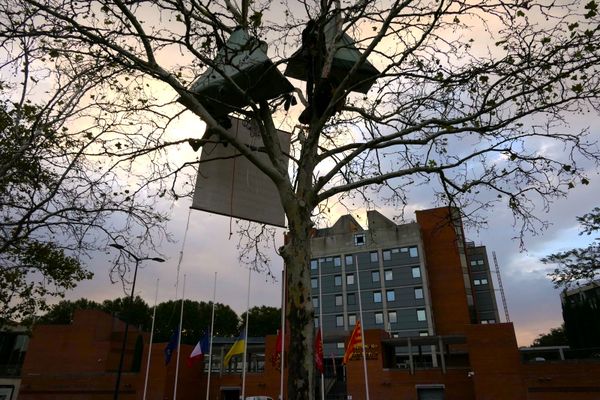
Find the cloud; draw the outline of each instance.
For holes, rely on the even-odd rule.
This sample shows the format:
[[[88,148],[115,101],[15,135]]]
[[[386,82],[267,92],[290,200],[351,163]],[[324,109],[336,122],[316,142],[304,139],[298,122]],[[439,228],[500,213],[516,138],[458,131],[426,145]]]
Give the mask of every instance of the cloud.
[[[492,265],[492,251],[496,252],[501,272],[511,320],[515,325],[519,345],[529,345],[538,334],[547,332],[550,328],[559,326],[562,322],[559,293],[553,286],[546,275],[550,267],[539,262],[539,258],[546,254],[586,243],[590,240],[587,236],[579,236],[575,217],[584,213],[597,205],[596,199],[589,193],[599,193],[600,183],[593,180],[590,186],[574,188],[569,198],[555,201],[548,213],[540,216],[552,223],[547,230],[538,235],[526,237],[527,252],[520,251],[518,242],[513,239],[515,232],[509,210],[500,206],[488,215],[488,229],[467,231],[467,239],[487,246]],[[212,296],[214,273],[217,272],[217,301],[229,305],[239,314],[245,311],[247,291],[247,269],[238,262],[237,238],[229,238],[230,219],[225,217],[193,210],[190,214],[190,222],[180,270],[180,283],[186,273],[186,298],[199,301],[210,301]],[[175,285],[177,277],[177,268],[189,210],[189,201],[180,200],[173,209],[173,215],[169,227],[176,242],[163,245],[159,251],[168,261],[164,263],[145,262],[141,265],[136,290],[149,304],[153,304],[156,279],[160,277],[159,302],[176,299]],[[94,259],[93,266],[96,276],[92,281],[82,283],[67,296],[72,299],[83,297],[99,301],[124,295],[121,284],[109,284],[108,273],[111,266],[111,256],[101,255]],[[251,279],[250,305],[267,305],[280,307],[281,280],[274,281],[263,274],[253,273]],[[412,220],[414,209],[421,209],[435,206],[430,199],[425,199],[428,189],[411,193],[412,200],[405,219]],[[283,266],[282,259],[272,250],[272,272],[279,277]],[[384,207],[379,210],[391,219],[397,211],[390,207]],[[281,246],[283,239],[283,229],[278,229],[277,246]],[[500,315],[504,317],[499,293],[497,297]],[[364,208],[352,213],[365,215]],[[493,273],[494,282],[498,288],[496,277]],[[177,296],[181,295],[181,282]]]

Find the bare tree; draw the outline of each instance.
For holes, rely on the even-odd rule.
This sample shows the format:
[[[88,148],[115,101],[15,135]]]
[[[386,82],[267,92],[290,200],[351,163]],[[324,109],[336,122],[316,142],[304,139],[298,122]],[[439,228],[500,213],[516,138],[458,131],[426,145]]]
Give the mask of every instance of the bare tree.
[[[46,298],[53,296],[63,297],[66,290],[74,288],[79,281],[92,278],[93,273],[86,268],[84,258],[91,250],[103,250],[107,244],[117,240],[126,244],[154,247],[154,240],[160,240],[165,215],[153,209],[154,200],[143,195],[139,187],[122,185],[123,173],[131,173],[130,165],[122,165],[123,159],[112,161],[106,155],[113,129],[120,129],[116,123],[86,123],[84,119],[90,119],[83,97],[105,78],[103,64],[88,68],[52,71],[42,65],[47,54],[40,54],[37,42],[24,38],[4,42],[3,55],[7,56],[3,71],[7,79],[0,82],[8,95],[2,98],[0,105],[0,289],[0,321],[10,320],[17,321],[47,309]],[[127,264],[114,267],[115,278],[126,278]],[[54,83],[43,79],[57,77]],[[43,92],[38,89],[47,84]]]
[[[587,132],[569,129],[568,115],[597,111],[600,90],[597,2],[495,1],[328,1],[271,2],[174,0],[135,1],[7,0],[2,6],[0,35],[5,51],[12,54],[14,43],[24,38],[35,43],[39,62],[54,73],[48,79],[61,82],[75,72],[92,71],[90,95],[78,102],[87,106],[87,115],[99,128],[109,121],[111,139],[97,143],[103,157],[134,163],[138,156],[153,157],[155,162],[137,175],[145,182],[170,182],[170,188],[186,191],[185,178],[197,161],[162,157],[182,142],[169,135],[169,127],[182,112],[194,113],[207,127],[188,134],[195,149],[214,139],[230,144],[268,176],[276,186],[288,220],[289,238],[280,251],[287,267],[288,293],[287,318],[291,327],[288,389],[289,399],[306,399],[314,396],[313,337],[313,312],[310,300],[310,236],[315,216],[331,202],[386,200],[402,208],[412,187],[427,184],[439,202],[484,210],[496,204],[510,207],[522,232],[539,226],[532,207],[539,203],[543,207],[575,185],[588,184],[583,165],[597,162],[600,153]],[[252,85],[243,87],[214,56],[237,27],[268,43],[274,66],[283,68],[297,48],[305,47],[293,60],[304,64],[306,85],[301,84],[295,91],[305,110],[290,107],[294,102],[288,94],[267,99],[254,97]],[[226,130],[230,113],[257,121],[264,146],[258,151],[268,155],[268,162]],[[207,67],[222,78],[232,97],[203,98],[190,86]],[[335,54],[350,46],[361,51],[342,73],[335,73]],[[293,132],[291,153],[282,153],[275,127],[288,126]],[[368,59],[377,69],[376,75],[361,75]],[[298,113],[303,126],[293,130]],[[375,85],[364,95],[364,85]]]

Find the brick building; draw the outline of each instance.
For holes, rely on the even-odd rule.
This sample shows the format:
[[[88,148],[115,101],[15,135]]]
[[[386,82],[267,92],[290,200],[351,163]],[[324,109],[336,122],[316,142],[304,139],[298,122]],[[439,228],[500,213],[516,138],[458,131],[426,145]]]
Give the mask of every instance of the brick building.
[[[358,299],[362,302],[370,399],[437,399],[458,400],[515,399],[519,400],[600,399],[600,360],[591,353],[583,360],[564,348],[518,349],[513,324],[500,323],[485,248],[466,244],[459,216],[450,207],[417,212],[416,223],[398,225],[374,211],[368,214],[368,230],[362,228],[352,217],[344,216],[330,228],[315,231],[311,268],[316,324],[323,326],[326,372],[325,387],[328,399],[366,399],[362,358],[357,352],[345,367],[341,365],[341,356],[358,314]],[[67,326],[37,326],[33,333],[23,368],[20,399],[111,399],[124,323],[96,311],[77,312],[72,324]],[[246,396],[267,395],[276,400],[279,393],[279,373],[274,358],[276,337],[249,339],[248,371],[246,382]],[[240,356],[234,358],[227,369],[219,363],[234,339],[216,339],[211,376],[210,399],[232,400],[239,398],[242,381]],[[142,399],[148,335],[134,330],[128,343],[125,363],[128,367],[122,382],[122,399]],[[165,343],[153,345],[148,399],[172,400],[175,362],[165,366],[162,353]],[[177,399],[204,399],[207,383],[206,365],[189,368],[183,364],[192,347],[183,345]],[[143,351],[140,364],[138,356],[141,347]]]

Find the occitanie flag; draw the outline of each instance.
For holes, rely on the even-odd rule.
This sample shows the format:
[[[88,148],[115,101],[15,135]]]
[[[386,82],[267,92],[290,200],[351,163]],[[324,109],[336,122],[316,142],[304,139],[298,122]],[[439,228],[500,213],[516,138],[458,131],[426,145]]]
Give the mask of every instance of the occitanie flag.
[[[354,352],[357,345],[362,345],[362,332],[360,322],[360,320],[357,320],[355,327],[351,335],[343,360],[343,364],[346,364]]]

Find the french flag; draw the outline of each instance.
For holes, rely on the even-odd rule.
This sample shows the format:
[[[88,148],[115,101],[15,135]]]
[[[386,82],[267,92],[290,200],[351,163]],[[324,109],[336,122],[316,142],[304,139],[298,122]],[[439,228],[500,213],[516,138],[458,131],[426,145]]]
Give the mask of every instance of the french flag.
[[[187,360],[187,364],[190,368],[202,360],[205,354],[209,353],[209,339],[208,335],[204,335],[196,345],[190,354]]]

